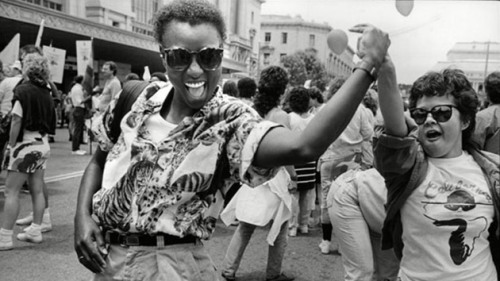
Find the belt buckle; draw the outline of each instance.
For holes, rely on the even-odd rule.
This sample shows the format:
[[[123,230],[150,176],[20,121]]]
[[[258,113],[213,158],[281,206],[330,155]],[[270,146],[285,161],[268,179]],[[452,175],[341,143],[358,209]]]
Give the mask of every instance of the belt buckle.
[[[123,240],[125,245],[128,246],[140,246],[139,236],[132,234],[127,234],[129,235],[124,235],[124,239]]]

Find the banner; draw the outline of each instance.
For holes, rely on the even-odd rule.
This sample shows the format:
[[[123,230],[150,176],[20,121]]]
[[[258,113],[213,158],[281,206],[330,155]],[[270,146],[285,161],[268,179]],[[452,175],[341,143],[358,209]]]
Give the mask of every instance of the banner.
[[[35,46],[40,47],[41,43],[41,39],[43,34],[44,26],[44,20],[43,18],[40,24],[36,40],[35,45]]]
[[[51,77],[49,78],[55,83],[62,83],[64,69],[66,50],[47,46],[43,46],[43,50],[44,56],[46,56],[49,61],[49,65],[50,73]]]
[[[4,66],[11,66],[17,59],[18,61],[20,42],[20,35],[18,32],[11,40],[8,44],[0,53],[0,59],[2,62]]]

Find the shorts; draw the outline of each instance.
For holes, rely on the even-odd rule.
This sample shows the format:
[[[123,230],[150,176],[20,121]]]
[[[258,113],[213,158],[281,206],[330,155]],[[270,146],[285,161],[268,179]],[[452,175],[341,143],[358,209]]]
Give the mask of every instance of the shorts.
[[[38,170],[45,170],[47,161],[50,156],[50,148],[47,137],[42,138],[37,138],[36,140],[24,141],[16,144],[16,146],[12,148],[8,146],[5,156],[3,167],[9,171],[12,171],[31,174]]]

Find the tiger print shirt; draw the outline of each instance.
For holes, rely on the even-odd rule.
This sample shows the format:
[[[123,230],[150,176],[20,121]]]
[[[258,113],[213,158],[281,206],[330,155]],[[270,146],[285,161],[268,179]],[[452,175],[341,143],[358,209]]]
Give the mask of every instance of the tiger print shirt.
[[[182,237],[191,235],[208,240],[215,227],[216,219],[223,207],[222,188],[236,181],[240,181],[252,186],[260,185],[274,176],[278,169],[263,169],[252,165],[252,160],[261,140],[269,130],[280,125],[261,119],[256,111],[235,98],[222,94],[220,87],[216,90],[212,99],[194,115],[183,119],[162,141],[156,142],[152,140],[146,120],[153,114],[159,112],[168,95],[174,93],[171,83],[155,82],[147,86],[132,107],[131,111],[124,116],[120,125],[122,132],[116,143],[111,142],[109,135],[116,98],[104,113],[94,118],[92,129],[102,150],[108,152],[103,174],[102,187],[93,197],[93,211],[103,228],[125,232],[134,232],[152,234],[161,232]]]

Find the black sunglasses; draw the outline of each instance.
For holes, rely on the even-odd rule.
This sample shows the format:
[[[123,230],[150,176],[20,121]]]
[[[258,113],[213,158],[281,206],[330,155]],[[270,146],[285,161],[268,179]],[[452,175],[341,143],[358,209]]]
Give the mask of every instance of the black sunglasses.
[[[193,56],[195,56],[197,62],[203,70],[208,71],[214,71],[221,65],[223,56],[223,48],[207,48],[202,49],[198,51],[191,51],[183,48],[167,49],[164,50],[164,58],[168,66],[174,70],[179,71],[184,71],[190,66],[192,62]]]
[[[422,108],[416,108],[410,109],[410,115],[418,125],[422,125],[425,121],[427,119],[428,113],[431,113],[433,119],[440,123],[448,121],[451,117],[453,112],[452,108],[457,108],[453,105],[437,105],[429,110]]]

